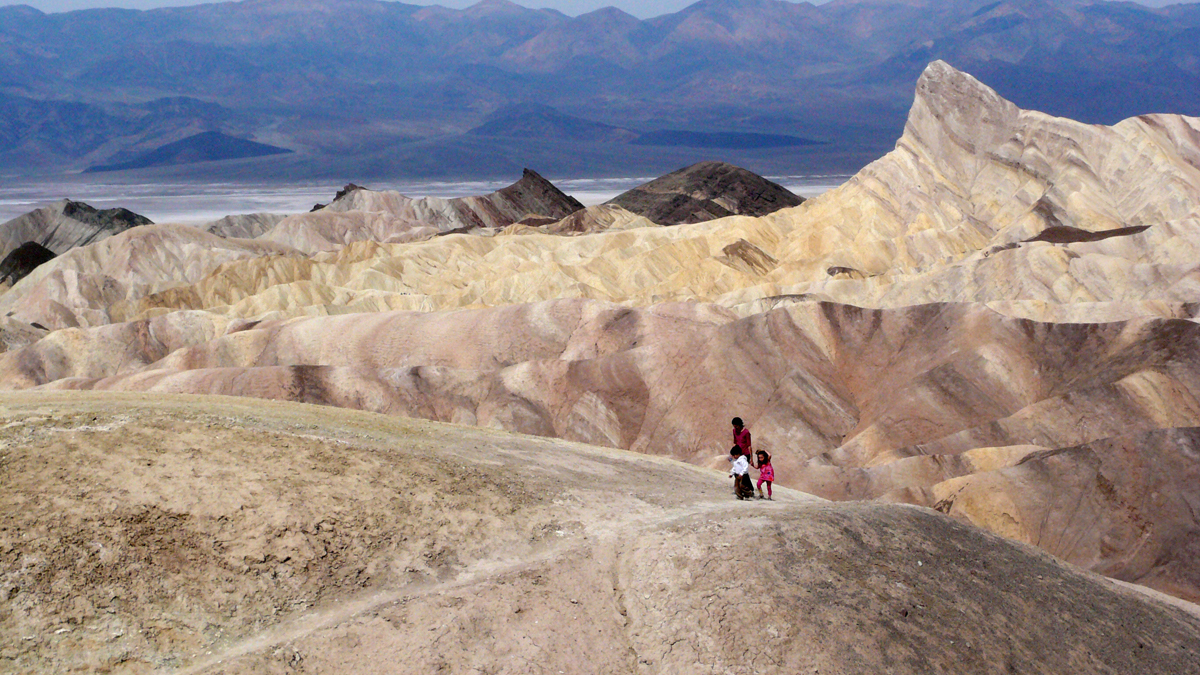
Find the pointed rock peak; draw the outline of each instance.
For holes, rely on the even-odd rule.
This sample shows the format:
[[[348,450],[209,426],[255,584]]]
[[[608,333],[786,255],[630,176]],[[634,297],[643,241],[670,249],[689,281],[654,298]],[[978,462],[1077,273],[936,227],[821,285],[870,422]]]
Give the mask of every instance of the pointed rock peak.
[[[564,193],[552,183],[533,170],[525,168],[521,179],[515,183],[492,194],[489,198],[502,200],[524,210],[525,213],[561,219],[583,208],[583,205],[574,198]]]
[[[524,168],[522,178],[507,189],[520,188],[535,188],[541,190],[552,190],[556,192],[560,192],[556,186],[532,169]]]
[[[357,191],[367,190],[369,189],[353,183],[349,183],[338,191],[332,201],[335,202]]]
[[[949,132],[953,138],[975,138],[986,144],[999,134],[1007,134],[1021,111],[1018,107],[972,76],[956,69],[944,61],[938,60],[929,64],[918,81],[913,106],[908,119],[907,131],[928,139],[933,137],[932,131]]]
[[[535,171],[529,168],[524,168],[523,171],[522,181],[537,181],[552,185],[550,182]]]
[[[955,68],[941,59],[930,63],[923,72],[918,81],[916,93],[917,100],[924,99],[931,108],[960,107],[964,105],[1006,108],[1016,108],[1016,106],[999,95],[995,91],[972,76]]]

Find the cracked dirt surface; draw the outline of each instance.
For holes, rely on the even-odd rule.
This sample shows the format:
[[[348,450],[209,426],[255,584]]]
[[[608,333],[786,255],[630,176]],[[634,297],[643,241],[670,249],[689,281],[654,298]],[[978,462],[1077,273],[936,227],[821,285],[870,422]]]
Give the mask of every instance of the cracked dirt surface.
[[[213,397],[130,394],[33,393],[0,398],[0,672],[227,673],[891,673],[1199,673],[1200,621],[1186,606],[1172,606],[935,513],[914,507],[825,502],[778,487],[775,502],[736,502],[722,474],[660,458],[557,441],[316,406]]]

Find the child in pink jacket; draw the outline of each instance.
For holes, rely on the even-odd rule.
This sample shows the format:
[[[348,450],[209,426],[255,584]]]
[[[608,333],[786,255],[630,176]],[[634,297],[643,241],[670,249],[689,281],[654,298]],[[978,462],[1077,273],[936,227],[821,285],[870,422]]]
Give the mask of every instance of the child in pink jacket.
[[[774,473],[770,454],[760,449],[757,453],[757,457],[759,473],[759,478],[757,482],[757,496],[760,500],[764,498],[762,488],[764,481],[767,487],[766,499],[773,500],[772,491],[772,485],[774,478]]]

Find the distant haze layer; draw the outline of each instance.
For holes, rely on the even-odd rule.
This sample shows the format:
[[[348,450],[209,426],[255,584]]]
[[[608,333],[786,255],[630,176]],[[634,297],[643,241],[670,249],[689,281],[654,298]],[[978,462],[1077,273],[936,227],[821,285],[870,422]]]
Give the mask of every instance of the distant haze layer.
[[[548,8],[557,10],[573,17],[607,7],[615,7],[640,18],[648,18],[680,10],[693,3],[689,0],[523,0],[514,4],[532,8]],[[191,0],[34,0],[27,2],[0,2],[0,5],[22,4],[32,6],[44,12],[60,12],[96,8],[108,8],[151,9],[155,8],[189,6],[208,3]],[[442,0],[435,2],[424,0],[412,0],[406,4],[427,6],[434,5],[457,9],[462,9],[478,4],[478,0]],[[1161,7],[1173,4],[1185,4],[1176,0],[1134,0],[1140,4],[1153,7]],[[815,5],[825,4],[831,0],[810,0]]]
[[[548,8],[558,10],[572,17],[607,7],[615,7],[640,18],[647,18],[678,11],[691,4],[691,0],[524,0],[514,3],[529,8]],[[32,6],[44,12],[61,12],[97,8],[111,8],[146,9],[189,6],[208,3],[194,0],[34,0],[29,2],[0,2],[0,5],[22,4]],[[424,0],[413,0],[404,4],[428,6],[434,5],[455,9],[462,9],[478,4],[478,0],[442,0],[435,2]],[[1160,5],[1166,4],[1163,0],[1150,0],[1142,4]],[[812,4],[820,5],[831,0],[813,0]]]

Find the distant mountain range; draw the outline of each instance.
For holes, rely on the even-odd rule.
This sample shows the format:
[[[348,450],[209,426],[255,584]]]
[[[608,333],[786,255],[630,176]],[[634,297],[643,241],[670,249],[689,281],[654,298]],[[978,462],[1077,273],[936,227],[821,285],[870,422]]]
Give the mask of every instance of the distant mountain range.
[[[1186,4],[1157,9],[1126,3],[1079,0],[839,0],[820,6],[771,0],[703,0],[679,12],[642,21],[611,7],[577,17],[491,0],[460,10],[367,0],[248,0],[240,2],[140,11],[109,9],[46,14],[25,6],[0,7],[0,172],[25,176],[134,162],[138,171],[192,177],[316,178],[465,177],[509,175],[532,164],[555,176],[645,175],[712,158],[730,160],[762,173],[851,172],[891,147],[903,124],[914,83],[924,65],[938,58],[970,71],[1021,106],[1101,124],[1152,111],[1200,115],[1200,4]],[[177,152],[175,144],[208,131],[295,152],[261,159],[234,153]]]

